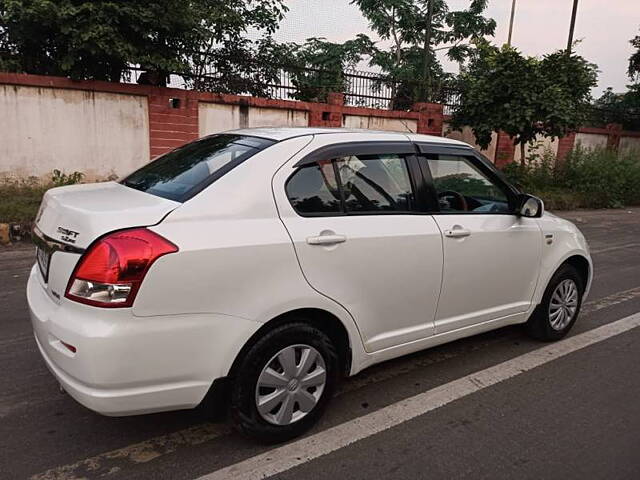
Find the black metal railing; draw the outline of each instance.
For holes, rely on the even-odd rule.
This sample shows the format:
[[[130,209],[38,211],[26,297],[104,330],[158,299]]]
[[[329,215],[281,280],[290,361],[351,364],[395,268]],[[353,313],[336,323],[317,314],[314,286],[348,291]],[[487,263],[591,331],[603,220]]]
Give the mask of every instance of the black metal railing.
[[[276,99],[316,101],[325,102],[328,93],[335,92],[345,94],[345,105],[371,108],[408,110],[412,102],[410,93],[420,86],[412,82],[403,82],[375,72],[356,70],[336,71],[288,65],[269,67],[243,62],[220,69],[211,64],[200,65],[197,69],[198,73],[171,73],[166,75],[166,85],[171,87],[215,92],[253,95]],[[445,105],[445,114],[450,114],[459,103],[460,95],[453,84],[437,84],[428,89],[426,100]],[[132,83],[140,83],[144,70],[137,67],[130,67],[124,72],[122,81]]]

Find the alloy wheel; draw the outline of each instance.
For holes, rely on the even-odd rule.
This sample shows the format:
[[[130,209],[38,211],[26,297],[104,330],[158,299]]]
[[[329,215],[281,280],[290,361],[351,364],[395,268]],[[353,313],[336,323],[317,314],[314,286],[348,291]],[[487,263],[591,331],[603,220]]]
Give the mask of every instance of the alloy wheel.
[[[573,319],[576,313],[578,305],[578,289],[576,283],[571,279],[565,279],[559,283],[552,294],[549,306],[549,320],[552,328],[559,331],[564,329]]]

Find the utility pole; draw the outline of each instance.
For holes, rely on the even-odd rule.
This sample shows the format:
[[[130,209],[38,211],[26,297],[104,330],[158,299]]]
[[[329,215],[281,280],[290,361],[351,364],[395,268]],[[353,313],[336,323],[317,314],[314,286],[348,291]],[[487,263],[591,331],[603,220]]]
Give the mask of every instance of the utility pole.
[[[578,0],[574,0],[573,3],[573,7],[572,11],[570,27],[568,40],[567,45],[567,55],[570,55],[573,41],[574,30],[576,17],[577,12]]]
[[[507,45],[511,46],[512,34],[514,19],[516,3],[516,0],[512,0],[512,4],[511,11],[509,27],[508,38]]]
[[[432,28],[433,6],[433,0],[429,0],[428,4],[427,17],[425,31],[424,51],[423,52],[424,57],[423,68],[423,75],[422,80],[424,84],[423,89],[423,95],[425,101],[430,89],[430,74],[429,70],[430,64],[430,48]]]

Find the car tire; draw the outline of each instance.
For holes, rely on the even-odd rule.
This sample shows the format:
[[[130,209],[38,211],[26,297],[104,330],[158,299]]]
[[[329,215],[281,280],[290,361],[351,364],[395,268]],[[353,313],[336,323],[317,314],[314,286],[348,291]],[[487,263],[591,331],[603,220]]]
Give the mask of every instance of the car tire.
[[[541,302],[536,308],[526,324],[526,331],[533,338],[543,341],[556,341],[566,336],[579,316],[584,289],[583,280],[573,266],[566,264],[560,267],[554,274],[548,284]]]
[[[323,413],[333,394],[339,371],[339,358],[334,345],[328,336],[316,327],[301,321],[295,321],[273,328],[250,347],[234,370],[231,389],[230,416],[234,425],[242,434],[263,443],[280,443],[301,435],[314,425]],[[316,357],[313,364],[306,365],[314,355]],[[324,382],[321,386],[322,375],[324,369]],[[291,365],[291,358],[295,358],[295,364]],[[263,386],[272,383],[279,386]],[[273,410],[266,412],[273,405]],[[306,366],[307,372],[302,371]]]

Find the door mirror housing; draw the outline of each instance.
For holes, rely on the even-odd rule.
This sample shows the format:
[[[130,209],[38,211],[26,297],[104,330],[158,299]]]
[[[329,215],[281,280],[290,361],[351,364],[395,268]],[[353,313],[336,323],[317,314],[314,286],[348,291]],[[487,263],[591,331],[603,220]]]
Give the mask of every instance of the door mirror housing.
[[[539,218],[543,215],[544,211],[544,205],[543,201],[539,198],[531,195],[526,194],[522,194],[519,199],[519,203],[518,214],[523,217],[532,218]]]

